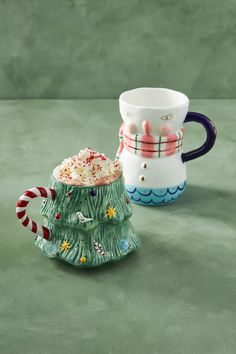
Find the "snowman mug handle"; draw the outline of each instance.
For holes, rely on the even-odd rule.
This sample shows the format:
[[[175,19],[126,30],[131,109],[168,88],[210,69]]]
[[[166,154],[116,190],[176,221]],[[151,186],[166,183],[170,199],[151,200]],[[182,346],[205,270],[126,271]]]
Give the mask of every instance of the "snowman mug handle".
[[[47,227],[39,225],[34,221],[29,218],[26,212],[26,208],[30,200],[35,198],[38,197],[42,197],[47,198],[53,200],[56,198],[56,192],[54,189],[41,187],[33,187],[24,192],[19,199],[16,205],[16,213],[17,217],[23,226],[27,228],[32,232],[42,237],[48,241],[51,237],[51,233],[49,229]]]
[[[195,112],[188,112],[185,119],[184,123],[191,122],[196,122],[202,124],[206,131],[206,139],[202,146],[196,149],[190,151],[186,153],[182,153],[182,161],[185,162],[195,159],[207,153],[213,146],[214,145],[217,133],[216,128],[214,124],[209,118],[202,114]]]

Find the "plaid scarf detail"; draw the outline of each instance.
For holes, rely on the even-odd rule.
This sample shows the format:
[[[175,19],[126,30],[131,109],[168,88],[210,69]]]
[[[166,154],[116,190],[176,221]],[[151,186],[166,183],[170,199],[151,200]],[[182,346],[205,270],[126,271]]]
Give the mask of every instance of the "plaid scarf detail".
[[[157,136],[137,134],[124,133],[124,124],[122,124],[120,128],[119,135],[120,144],[117,153],[117,157],[118,159],[124,148],[133,153],[141,156],[147,158],[156,158],[161,157],[170,156],[182,150],[183,141],[184,133],[184,128],[182,128],[178,131],[170,134],[166,136]]]

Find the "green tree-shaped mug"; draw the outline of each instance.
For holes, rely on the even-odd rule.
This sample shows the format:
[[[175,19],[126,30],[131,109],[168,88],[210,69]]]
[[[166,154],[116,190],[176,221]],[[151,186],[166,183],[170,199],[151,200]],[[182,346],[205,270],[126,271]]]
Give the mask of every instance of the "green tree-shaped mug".
[[[122,175],[110,184],[93,186],[87,186],[69,185],[58,181],[53,172],[50,181],[49,188],[39,187],[33,187],[24,192],[19,199],[16,206],[16,213],[21,224],[36,234],[35,243],[42,251],[45,255],[51,258],[59,258],[75,266],[82,267],[94,267],[110,261],[117,261],[141,245],[140,238],[136,235],[132,226],[129,220],[132,214],[132,208],[126,193]],[[41,213],[44,217],[45,226],[41,226],[31,219],[27,214],[27,207],[31,199],[42,196],[44,198],[41,209]]]

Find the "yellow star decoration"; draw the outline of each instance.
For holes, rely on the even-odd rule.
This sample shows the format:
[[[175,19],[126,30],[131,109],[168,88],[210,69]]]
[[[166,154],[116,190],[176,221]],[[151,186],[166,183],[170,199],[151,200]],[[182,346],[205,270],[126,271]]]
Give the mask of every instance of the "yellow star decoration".
[[[116,209],[110,206],[110,207],[107,208],[106,212],[106,216],[110,219],[116,216]]]
[[[63,251],[68,251],[71,246],[69,242],[66,240],[64,240],[60,246],[60,250]]]

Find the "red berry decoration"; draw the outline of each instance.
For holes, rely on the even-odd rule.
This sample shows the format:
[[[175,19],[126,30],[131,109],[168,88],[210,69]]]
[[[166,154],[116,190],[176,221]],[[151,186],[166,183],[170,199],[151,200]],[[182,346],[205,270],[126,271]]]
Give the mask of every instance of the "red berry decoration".
[[[126,195],[126,203],[129,204],[130,202],[128,197]]]
[[[56,214],[55,215],[55,219],[60,220],[61,219],[61,215],[58,213]]]

